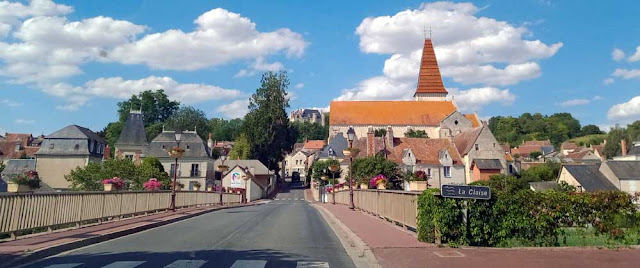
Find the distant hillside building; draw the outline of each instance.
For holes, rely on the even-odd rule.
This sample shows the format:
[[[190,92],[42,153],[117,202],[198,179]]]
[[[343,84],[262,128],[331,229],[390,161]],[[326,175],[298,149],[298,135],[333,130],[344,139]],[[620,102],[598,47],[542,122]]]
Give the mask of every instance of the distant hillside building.
[[[316,109],[297,109],[299,110],[292,111],[290,114],[290,121],[293,122],[303,122],[316,123],[321,124],[323,127],[325,123],[325,118],[324,113]]]

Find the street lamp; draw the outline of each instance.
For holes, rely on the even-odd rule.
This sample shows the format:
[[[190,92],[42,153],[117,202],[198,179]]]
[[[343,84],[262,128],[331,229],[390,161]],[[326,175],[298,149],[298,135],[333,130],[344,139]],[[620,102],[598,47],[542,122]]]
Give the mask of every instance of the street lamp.
[[[332,204],[335,205],[335,193],[336,189],[335,173],[339,170],[340,166],[338,165],[330,165],[329,168],[332,174],[333,187],[332,194],[333,197]]]
[[[351,210],[355,210],[354,202],[353,181],[353,173],[352,169],[353,163],[352,165],[353,159],[353,153],[350,153],[349,156],[350,160],[349,173],[349,179],[350,203],[349,207]],[[355,132],[354,130],[351,126],[347,132],[347,135],[349,143],[349,148],[352,149],[353,147],[353,142],[355,138]]]
[[[225,175],[224,173],[228,170],[228,166],[224,165],[224,163],[227,157],[226,155],[221,155],[220,158],[222,162],[223,163],[219,166],[218,167],[221,172],[220,183],[219,191],[220,191],[219,203],[221,206],[224,205],[223,200],[223,187],[222,185],[223,179]]]
[[[185,151],[180,148],[180,143],[182,136],[182,131],[178,130],[174,132],[174,133],[177,146],[169,151],[170,156],[171,156],[175,158],[174,175],[173,185],[172,189],[171,198],[170,210],[175,212],[175,207],[176,191],[177,183],[178,163],[178,159],[182,157]]]
[[[243,198],[244,204],[248,203],[247,200],[247,181],[249,180],[249,176],[247,176],[246,174],[242,176],[242,178],[244,181],[244,187]]]

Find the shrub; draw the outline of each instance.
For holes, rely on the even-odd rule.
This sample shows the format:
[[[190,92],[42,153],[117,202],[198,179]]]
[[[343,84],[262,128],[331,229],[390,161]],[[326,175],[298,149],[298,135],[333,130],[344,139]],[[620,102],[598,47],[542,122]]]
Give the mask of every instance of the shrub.
[[[420,195],[418,200],[419,208],[417,220],[417,224],[418,238],[420,241],[434,243],[438,237],[442,243],[447,243],[451,245],[459,245],[466,244],[466,228],[462,211],[462,201],[448,198],[442,198],[439,194],[439,189],[427,189]]]
[[[13,175],[9,176],[10,181],[20,185],[26,185],[30,187],[28,188],[35,189],[40,188],[41,179],[39,177],[38,173],[35,171],[28,171],[23,174]]]

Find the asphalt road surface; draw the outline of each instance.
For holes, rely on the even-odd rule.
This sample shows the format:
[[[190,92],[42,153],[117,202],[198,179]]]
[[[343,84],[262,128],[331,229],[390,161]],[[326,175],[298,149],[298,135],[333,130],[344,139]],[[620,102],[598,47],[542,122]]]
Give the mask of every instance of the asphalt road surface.
[[[257,268],[271,267],[354,267],[353,263],[335,235],[319,213],[304,198],[303,190],[299,182],[287,186],[268,204],[217,211],[168,225],[83,248],[43,260],[26,267],[70,268],[97,267],[117,268],[176,267],[186,268],[209,267]]]

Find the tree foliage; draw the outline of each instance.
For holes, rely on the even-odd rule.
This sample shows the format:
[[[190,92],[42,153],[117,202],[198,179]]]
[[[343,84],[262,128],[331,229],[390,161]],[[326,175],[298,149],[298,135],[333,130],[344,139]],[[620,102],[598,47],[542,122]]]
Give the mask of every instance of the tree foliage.
[[[243,123],[243,119],[234,119],[228,120],[220,118],[211,118],[208,123],[209,129],[212,134],[212,139],[219,141],[235,141],[238,137],[240,135],[240,131]]]
[[[550,116],[545,116],[539,113],[533,114],[525,113],[518,117],[513,117],[509,116],[505,117],[500,116],[492,117],[489,121],[489,127],[498,141],[503,142],[508,142],[512,147],[518,145],[524,140],[544,140],[549,139],[553,144],[557,146],[561,143],[571,138],[577,137],[582,135],[580,122],[568,113],[557,113]]]
[[[375,129],[374,132],[374,136],[377,137],[382,137],[386,135],[387,131],[386,129],[382,128],[378,129]]]
[[[182,130],[182,131],[189,130],[196,130],[199,136],[204,139],[207,139],[209,129],[208,124],[208,120],[204,112],[191,106],[184,106],[175,112],[166,120],[165,125],[166,130],[175,130],[173,131]]]
[[[316,181],[321,181],[321,177],[326,175],[328,179],[327,182],[332,179],[332,175],[333,175],[337,178],[341,176],[341,170],[337,171],[334,175],[329,169],[329,166],[336,165],[340,166],[340,164],[338,160],[332,159],[327,159],[329,160],[325,160],[315,161],[313,164],[311,168],[311,178]]]
[[[318,123],[302,122],[295,122],[291,124],[298,134],[297,137],[297,142],[303,142],[306,140],[326,140],[328,137],[328,128]]]
[[[608,134],[607,138],[607,142],[605,145],[603,153],[609,158],[620,155],[622,150],[621,149],[621,140],[627,140],[628,145],[630,140],[630,139],[626,129],[624,128],[613,128]]]
[[[286,91],[289,85],[289,81],[287,77],[287,73],[283,71],[278,73],[270,72],[263,74],[261,81],[261,85],[252,96],[250,99],[249,112],[245,117],[242,132],[246,134],[250,144],[252,156],[266,165],[270,169],[278,171],[279,167],[278,163],[283,160],[285,152],[291,151],[296,139],[294,130],[289,124],[289,120],[285,109],[289,108],[289,99]]]
[[[245,134],[240,134],[238,138],[237,138],[234,146],[231,151],[230,151],[228,156],[230,160],[241,159],[250,159],[252,154],[251,153],[251,146]]]
[[[357,158],[353,160],[352,169],[353,178],[360,183],[364,183],[368,184],[370,179],[375,176],[381,174],[389,179],[389,183],[387,188],[394,189],[402,189],[402,181],[403,174],[399,169],[397,164],[380,156],[367,157]]]
[[[126,181],[129,190],[143,190],[143,182],[147,182],[150,178],[155,178],[163,184],[168,186],[169,180],[167,173],[162,170],[162,166],[157,159],[150,157],[146,157],[138,168],[130,159],[111,159],[98,163],[92,162],[84,167],[78,167],[65,177],[67,181],[71,182],[71,187],[73,190],[92,191],[101,191],[103,187],[101,181],[108,178],[118,177]]]
[[[427,133],[423,130],[415,130],[411,129],[404,133],[405,137],[412,138],[429,138]]]
[[[591,125],[586,125],[582,127],[581,131],[581,135],[583,136],[588,135],[600,134],[604,134],[606,132],[601,131],[599,127],[595,125],[589,124]]]
[[[129,100],[118,103],[118,107],[119,121],[125,122],[131,110],[142,110],[144,117],[144,122],[145,126],[166,121],[172,114],[178,110],[180,103],[176,101],[171,101],[161,88],[155,91],[149,90],[141,92],[137,95],[133,95]]]

